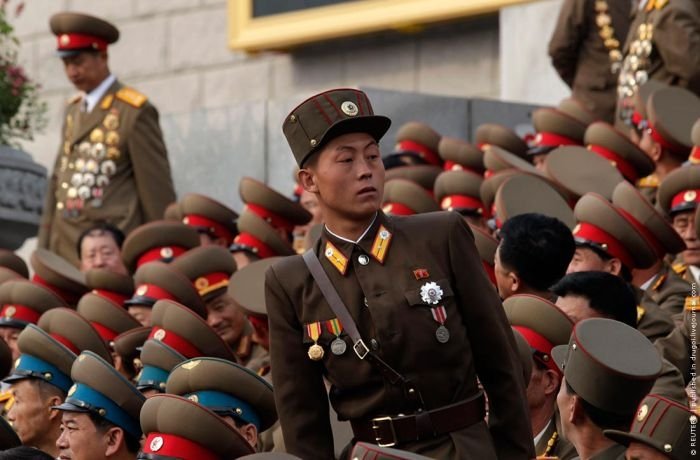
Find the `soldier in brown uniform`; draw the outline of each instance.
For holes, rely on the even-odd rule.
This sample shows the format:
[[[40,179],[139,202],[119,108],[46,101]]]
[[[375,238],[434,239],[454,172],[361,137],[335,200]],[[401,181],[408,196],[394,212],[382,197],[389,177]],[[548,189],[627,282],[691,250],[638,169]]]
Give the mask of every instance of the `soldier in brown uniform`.
[[[618,81],[618,102],[616,124],[625,123],[630,124],[633,106],[633,98],[639,86],[651,79],[673,86],[686,88],[700,96],[700,10],[695,0],[638,0],[636,4],[636,9],[623,50],[624,58]]]
[[[535,457],[525,401],[523,375],[513,335],[494,289],[484,273],[469,227],[457,213],[443,213],[404,217],[385,215],[379,210],[385,173],[377,143],[390,126],[389,118],[374,115],[368,97],[359,90],[339,89],[316,95],[299,105],[285,118],[283,129],[299,167],[300,184],[318,196],[327,222],[320,239],[307,254],[283,259],[266,272],[266,301],[270,322],[272,370],[278,412],[288,452],[306,459],[333,457],[333,445],[323,376],[331,382],[330,399],[340,419],[351,421],[356,441],[369,441],[439,458],[522,459]],[[484,422],[484,400],[477,383],[477,375],[489,396],[489,423]],[[319,286],[339,291],[340,302],[327,301]],[[327,281],[314,282],[306,263],[320,280],[324,273]]]
[[[612,122],[615,112],[617,77],[622,61],[621,47],[627,35],[630,23],[629,14],[629,2],[613,0],[565,0],[560,11],[557,24],[549,43],[549,53],[554,67],[562,79],[572,90],[572,96],[578,100],[600,120]]]
[[[71,99],[66,109],[61,144],[47,191],[39,236],[39,246],[53,251],[76,264],[75,244],[81,232],[99,220],[110,222],[126,233],[145,222],[161,218],[166,206],[174,200],[175,196],[167,154],[158,120],[158,112],[145,96],[132,88],[123,85],[109,72],[107,46],[117,41],[120,33],[112,24],[91,16],[74,13],[60,13],[52,16],[50,23],[52,32],[57,36],[59,56],[63,59],[67,76],[73,85],[84,94]]]

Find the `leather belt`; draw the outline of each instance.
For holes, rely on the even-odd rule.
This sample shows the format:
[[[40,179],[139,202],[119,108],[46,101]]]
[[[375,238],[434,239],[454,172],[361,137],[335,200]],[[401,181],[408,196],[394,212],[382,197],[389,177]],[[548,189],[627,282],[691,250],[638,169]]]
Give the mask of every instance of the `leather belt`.
[[[376,444],[382,447],[390,447],[400,444],[425,439],[429,439],[468,427],[484,419],[485,413],[485,399],[482,392],[470,399],[428,411],[423,411],[409,415],[388,416],[350,421],[356,441],[368,442]]]

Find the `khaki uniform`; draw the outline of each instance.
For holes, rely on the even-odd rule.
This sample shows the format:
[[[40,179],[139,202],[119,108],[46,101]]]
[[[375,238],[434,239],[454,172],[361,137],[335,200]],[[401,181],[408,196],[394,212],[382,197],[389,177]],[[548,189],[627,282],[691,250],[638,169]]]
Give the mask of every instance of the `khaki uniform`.
[[[495,290],[484,274],[470,231],[459,215],[452,213],[435,213],[409,217],[388,217],[380,212],[362,239],[356,245],[336,238],[325,230],[313,249],[325,271],[356,322],[360,333],[367,345],[394,368],[412,381],[420,392],[426,409],[431,410],[469,399],[478,394],[477,375],[489,396],[489,427],[483,421],[435,438],[398,444],[397,448],[436,458],[524,459],[534,457],[532,437],[525,405],[524,383],[514,340]],[[295,256],[281,260],[266,273],[266,301],[270,322],[272,369],[278,413],[284,429],[285,443],[289,452],[306,459],[333,458],[333,447],[323,377],[331,382],[330,399],[340,419],[360,424],[376,417],[414,413],[400,386],[390,384],[373,365],[355,356],[350,339],[343,330],[338,337],[326,327],[327,322],[336,318],[301,258]],[[443,292],[434,307],[444,306],[444,324],[451,337],[444,344],[435,339],[439,325],[425,299],[431,282]],[[337,337],[347,344],[345,353],[333,354],[330,345]],[[324,356],[318,362],[309,358],[315,342],[324,349]],[[323,331],[316,341],[309,335],[318,321]]]
[[[622,56],[621,49],[629,28],[629,2],[611,0],[603,2],[607,5],[604,11],[597,11],[595,2],[591,0],[565,0],[560,11],[558,21],[549,43],[549,53],[554,67],[564,82],[571,87],[573,97],[578,100],[599,119],[611,122],[615,113],[617,74],[610,69],[614,61],[610,57],[615,55],[618,63]],[[608,20],[597,19],[603,15],[607,16]]]
[[[158,120],[158,112],[143,94],[116,81],[106,92],[101,101],[88,113],[81,112],[82,98],[75,98],[66,109],[61,144],[47,190],[39,236],[39,246],[48,249],[77,264],[76,243],[80,233],[98,221],[107,221],[117,226],[126,233],[146,222],[161,218],[166,206],[176,199],[167,154]]]
[[[691,294],[691,287],[690,283],[675,272],[668,263],[664,263],[663,267],[656,276],[654,281],[649,288],[645,290],[642,299],[643,304],[647,298],[654,302],[664,311],[672,316],[672,317],[682,313],[686,299]]]
[[[671,315],[667,312],[662,310],[658,304],[652,300],[652,298],[644,294],[641,290],[635,289],[638,301],[637,314],[637,329],[645,335],[652,342],[669,334],[674,329],[674,323]]]

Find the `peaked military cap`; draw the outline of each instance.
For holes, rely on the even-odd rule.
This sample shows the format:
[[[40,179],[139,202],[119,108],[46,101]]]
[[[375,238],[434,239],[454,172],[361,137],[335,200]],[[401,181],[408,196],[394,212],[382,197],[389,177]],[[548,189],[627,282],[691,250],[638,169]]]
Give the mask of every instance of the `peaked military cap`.
[[[647,120],[648,116],[647,111],[647,103],[652,93],[660,89],[666,88],[670,88],[670,86],[658,80],[652,79],[639,86],[633,97],[633,112],[631,122],[636,126],[638,126],[640,122]]]
[[[69,349],[77,355],[84,351],[90,351],[96,354],[112,365],[112,360],[111,353],[106,343],[94,327],[74,310],[67,308],[57,308],[48,311],[39,319],[38,326],[53,338]]]
[[[574,97],[569,97],[562,100],[558,105],[557,109],[563,113],[573,118],[587,126],[597,121],[599,121],[595,115],[586,107],[582,101]]]
[[[574,209],[574,214],[578,223],[572,232],[577,244],[590,245],[613,257],[618,258],[629,269],[650,267],[657,259],[653,249],[640,231],[626,215],[602,196],[594,193],[590,193],[583,196],[577,203]]]
[[[106,269],[97,268],[88,270],[85,274],[86,285],[90,289],[92,293],[113,301],[120,305],[132,296],[134,291],[134,282],[132,277],[128,275],[118,273]]]
[[[238,457],[238,460],[301,460],[300,458],[290,454],[283,452],[262,452]]]
[[[490,213],[481,200],[480,190],[483,182],[482,176],[469,170],[452,170],[441,173],[435,181],[435,198],[443,210],[475,214],[488,218]]]
[[[246,205],[245,209],[250,212],[257,215],[263,219],[274,228],[283,229],[288,232],[292,232],[295,226],[303,225],[309,222],[312,218],[311,214],[298,203],[291,200],[265,184],[249,177],[243,177],[240,182],[239,187],[239,192],[241,199]]]
[[[655,165],[651,158],[635,144],[624,134],[609,124],[601,121],[589,125],[585,133],[584,141],[588,149],[608,160],[615,166],[626,179],[634,183],[641,177],[645,177],[654,172]]]
[[[6,281],[26,279],[16,272],[12,270],[5,267],[0,266],[0,285],[6,282]]]
[[[443,169],[447,171],[458,170],[469,170],[481,175],[485,169],[483,161],[483,152],[478,147],[463,140],[449,137],[442,137],[438,145],[438,153],[444,161]]]
[[[295,253],[291,244],[283,239],[275,229],[262,218],[248,210],[244,210],[238,220],[239,234],[234,240],[234,244],[230,248],[230,252],[244,251],[248,252],[260,258],[264,258],[276,256],[294,255]]]
[[[23,328],[28,324],[36,324],[43,313],[53,308],[68,306],[65,301],[47,288],[29,281],[20,279],[8,281],[0,285],[0,326],[19,328]]]
[[[20,276],[25,279],[29,278],[29,271],[27,266],[23,259],[13,252],[5,249],[0,249],[0,266],[10,270],[14,272]]]
[[[432,193],[435,181],[439,174],[443,172],[442,168],[432,165],[413,165],[399,167],[388,170],[385,175],[385,181],[396,179],[401,179],[410,181],[416,183],[426,190]]]
[[[89,293],[82,297],[77,306],[77,313],[90,322],[93,327],[99,334],[106,343],[110,343],[120,334],[132,329],[140,327],[140,323],[133,317],[119,304],[97,294]]]
[[[135,272],[139,267],[148,262],[157,261],[168,263],[186,251],[200,245],[200,239],[196,230],[180,222],[160,220],[147,223],[136,228],[127,236],[122,247],[122,257],[125,264],[131,273]]]
[[[22,445],[22,442],[10,423],[4,418],[0,416],[0,451],[2,451],[17,447]]]
[[[520,157],[524,158],[528,149],[527,143],[522,139],[512,130],[502,125],[487,123],[479,126],[475,133],[475,140],[477,147],[483,150],[485,146],[489,145],[499,147]]]
[[[529,383],[532,375],[533,359],[533,349],[523,335],[516,329],[512,327],[511,329],[514,337],[518,354],[522,367],[524,381],[526,385]]]
[[[13,366],[13,362],[12,351],[4,339],[0,338],[0,379],[1,379],[8,375]]]
[[[667,254],[675,254],[684,250],[686,246],[684,241],[664,217],[644,196],[641,192],[630,183],[623,181],[614,189],[612,200],[613,204],[628,214],[628,217],[642,233],[654,249],[658,258],[662,259]]]
[[[495,260],[495,254],[499,243],[493,236],[484,230],[471,224],[470,227],[474,236],[474,241],[485,271],[492,283],[496,286],[496,281],[494,268]]]
[[[18,359],[12,374],[2,381],[10,384],[27,379],[38,379],[55,386],[64,392],[68,392],[73,383],[70,376],[71,372],[71,367],[77,355],[56,339],[37,326],[30,324],[19,334],[17,345],[21,353]]]
[[[72,412],[90,413],[103,419],[121,428],[134,439],[139,440],[142,434],[138,421],[141,409],[146,398],[109,363],[91,351],[83,351],[74,362],[71,371],[71,378],[75,382],[69,391],[65,402],[56,408],[63,411]],[[183,419],[176,420],[181,424]]]
[[[480,187],[480,193],[481,199],[484,205],[489,211],[489,215],[493,215],[495,211],[494,204],[495,197],[498,189],[506,180],[513,176],[521,174],[528,174],[514,168],[510,168],[499,171],[485,178]]]
[[[390,127],[391,122],[389,118],[379,115],[375,115],[368,97],[364,92],[354,89],[333,89],[310,97],[293,109],[286,117],[283,124],[283,132],[299,166],[303,167],[304,163],[313,153],[317,152],[331,140],[342,135],[352,133],[366,133],[370,135],[378,142]]]
[[[613,190],[618,183],[624,180],[618,169],[605,159],[583,147],[573,146],[565,146],[556,149],[549,153],[544,163],[546,175],[556,184],[569,192],[571,196],[579,197],[589,192],[594,192],[603,196],[607,199],[611,199]]]
[[[249,369],[229,361],[216,358],[203,357],[188,360],[178,365],[170,372],[165,392],[183,396],[223,416],[230,416],[247,424],[254,424],[259,432],[269,429],[277,420],[277,415],[272,386],[265,380]]]
[[[519,294],[507,298],[503,303],[506,315],[512,327],[520,333],[535,351],[534,358],[549,368],[559,373],[559,369],[551,357],[552,347],[568,344],[574,324],[563,311],[554,304],[541,297],[527,294]]]
[[[387,214],[400,215],[409,215],[437,211],[441,210],[429,192],[416,183],[405,179],[393,179],[385,183],[382,205],[383,212]]]
[[[180,202],[173,202],[168,205],[164,211],[163,220],[170,221],[174,221],[181,222],[184,216],[180,208]]]
[[[695,209],[700,201],[700,165],[688,165],[674,170],[666,176],[659,186],[657,198],[657,205],[668,215],[672,215],[676,213]]]
[[[366,459],[381,460],[429,460],[429,458],[421,455],[387,447],[381,447],[377,445],[359,442],[355,444],[350,457],[353,460],[362,460]]]
[[[113,339],[112,344],[114,351],[125,361],[132,363],[140,356],[141,351],[140,351],[150,334],[152,328],[148,326],[141,326],[123,332]]]
[[[184,355],[173,348],[158,340],[154,339],[148,339],[143,345],[140,355],[139,360],[143,367],[136,377],[138,391],[155,390],[160,393],[165,392],[167,379],[172,369],[178,364],[188,359]]]
[[[35,273],[32,279],[33,282],[48,288],[62,298],[71,305],[75,305],[79,299],[88,289],[85,283],[85,277],[81,272],[66,260],[54,253],[42,248],[38,248],[31,255],[30,262]]]
[[[218,246],[209,245],[192,249],[185,253],[172,263],[172,267],[178,270],[188,278],[205,302],[217,297],[226,291],[231,276],[236,270],[236,264],[228,250]]]
[[[695,122],[691,131],[691,139],[693,146],[691,153],[689,157],[689,161],[693,164],[700,163],[700,117],[696,122]]]
[[[486,177],[494,173],[502,170],[514,168],[521,171],[539,175],[541,174],[539,170],[528,161],[520,157],[497,146],[491,145],[484,147],[484,163],[487,171],[485,175]]]
[[[183,460],[226,460],[254,453],[254,449],[240,433],[222,418],[203,406],[183,397],[169,394],[151,396],[146,402],[141,412],[141,428],[147,436],[138,459],[156,460],[177,458]],[[184,419],[190,423],[183,423]]]
[[[503,223],[514,216],[527,213],[537,213],[556,218],[560,220],[571,229],[575,224],[575,219],[572,210],[563,195],[544,178],[527,174],[520,174],[508,178],[497,190],[494,203],[499,223]]]
[[[204,319],[185,306],[170,300],[160,300],[153,306],[152,318],[153,328],[149,337],[164,343],[188,358],[203,356],[216,357],[236,361],[233,353],[226,343],[207,323]]]
[[[442,159],[438,152],[438,148],[441,137],[433,128],[426,124],[420,122],[412,121],[404,124],[397,130],[396,139],[395,152],[410,152],[417,155],[429,165],[442,166]]]
[[[61,57],[73,55],[83,51],[105,51],[108,45],[116,42],[119,37],[119,31],[114,25],[102,19],[85,14],[70,12],[61,12],[53,15],[50,19],[50,27],[53,34],[57,36],[57,51]]]
[[[532,119],[533,125],[537,133],[533,141],[534,147],[527,152],[533,155],[549,152],[543,149],[553,148],[563,146],[582,145],[587,125],[573,117],[555,108],[541,108],[536,110],[532,114]]]
[[[685,406],[659,395],[651,395],[646,396],[638,408],[637,413],[628,432],[616,430],[603,430],[606,436],[618,443],[627,446],[633,442],[641,443],[650,447],[673,460],[683,460],[695,458],[691,453],[692,441],[691,437],[698,420],[697,416]]]
[[[187,225],[194,228],[198,231],[207,233],[215,238],[224,238],[230,246],[237,232],[236,220],[239,215],[227,206],[205,195],[191,193],[186,195],[181,199],[178,210],[182,216],[182,222]]]
[[[123,303],[127,306],[153,306],[159,299],[170,299],[185,305],[202,317],[207,317],[206,309],[200,295],[186,276],[175,268],[167,264],[159,262],[151,262],[140,267],[137,271],[134,278],[137,287],[132,298]]]
[[[231,278],[228,287],[229,294],[233,297],[236,302],[246,313],[258,316],[267,316],[267,311],[265,301],[265,273],[269,267],[281,259],[281,257],[274,257],[267,259],[256,261],[235,272]]]
[[[678,155],[685,161],[692,146],[691,133],[693,124],[700,118],[700,98],[690,91],[680,87],[670,87],[656,90],[649,97],[647,104],[647,119],[651,137],[658,143],[669,151]]]
[[[652,387],[662,368],[661,358],[651,342],[638,330],[618,321],[604,318],[592,318],[580,321],[575,325],[568,344],[554,347],[552,353],[554,360],[564,374],[567,384],[585,401],[595,407],[606,412],[625,416],[634,414],[639,403]]]

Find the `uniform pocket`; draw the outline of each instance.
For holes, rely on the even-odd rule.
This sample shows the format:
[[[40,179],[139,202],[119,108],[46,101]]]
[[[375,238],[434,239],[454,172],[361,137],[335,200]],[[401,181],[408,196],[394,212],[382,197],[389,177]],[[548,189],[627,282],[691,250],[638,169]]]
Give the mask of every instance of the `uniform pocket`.
[[[410,290],[405,292],[405,297],[409,305],[414,306],[427,306],[429,307],[439,305],[443,303],[448,299],[453,297],[454,293],[447,279],[441,279],[434,281],[428,281],[423,284],[417,289]]]

